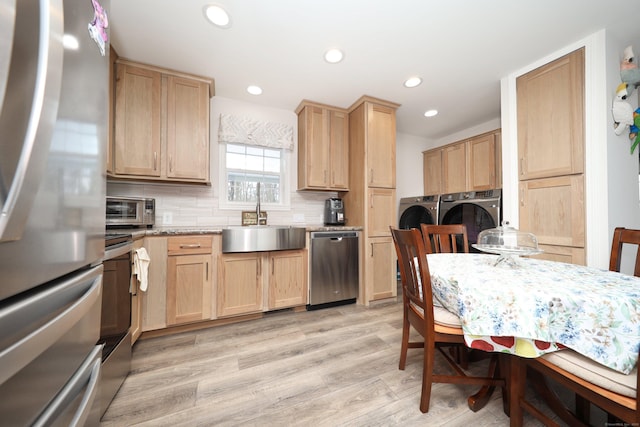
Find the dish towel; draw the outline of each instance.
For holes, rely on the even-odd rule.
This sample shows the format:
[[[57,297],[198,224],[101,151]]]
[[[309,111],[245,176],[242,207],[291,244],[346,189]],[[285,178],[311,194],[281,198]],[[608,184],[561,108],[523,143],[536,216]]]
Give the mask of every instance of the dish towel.
[[[145,248],[142,247],[134,250],[133,259],[133,267],[132,274],[136,274],[139,285],[140,291],[146,292],[148,285],[148,267],[150,262],[150,258]]]

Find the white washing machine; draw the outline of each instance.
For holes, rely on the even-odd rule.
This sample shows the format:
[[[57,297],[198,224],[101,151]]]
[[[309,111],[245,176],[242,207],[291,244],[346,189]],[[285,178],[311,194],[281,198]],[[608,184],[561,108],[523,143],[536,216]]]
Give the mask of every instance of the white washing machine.
[[[462,223],[466,225],[470,250],[471,252],[479,252],[470,246],[476,243],[478,235],[481,231],[499,226],[502,221],[502,208],[501,189],[495,189],[491,190],[445,194],[440,196],[439,217],[438,224],[458,224]]]
[[[420,229],[420,224],[438,224],[439,195],[429,195],[427,196],[418,196],[401,198],[399,208],[399,229],[408,229],[415,228]]]

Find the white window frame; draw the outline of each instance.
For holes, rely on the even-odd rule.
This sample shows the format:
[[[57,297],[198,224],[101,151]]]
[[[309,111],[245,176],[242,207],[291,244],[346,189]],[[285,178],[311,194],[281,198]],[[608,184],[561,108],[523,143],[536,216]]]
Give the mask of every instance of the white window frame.
[[[227,200],[227,179],[226,156],[226,143],[220,143],[218,155],[219,185],[219,209],[224,210],[254,210],[257,204],[253,202],[248,203],[244,202],[231,202]],[[281,180],[280,185],[281,188],[280,203],[268,203],[261,200],[261,210],[266,211],[279,211],[290,210],[290,186],[291,172],[289,167],[291,155],[291,151],[283,149],[279,149],[281,153],[281,172],[280,176]],[[262,149],[274,149],[267,147],[255,146],[251,146]],[[251,145],[249,144],[236,144],[239,145]]]

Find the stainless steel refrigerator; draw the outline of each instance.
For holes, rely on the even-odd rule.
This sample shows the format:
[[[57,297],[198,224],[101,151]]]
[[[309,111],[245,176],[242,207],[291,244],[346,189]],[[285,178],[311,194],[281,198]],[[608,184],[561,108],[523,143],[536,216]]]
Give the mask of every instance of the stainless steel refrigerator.
[[[94,408],[100,375],[100,347],[96,345],[99,338],[105,225],[105,158],[108,124],[108,0],[0,0],[0,425],[96,425],[99,421]]]

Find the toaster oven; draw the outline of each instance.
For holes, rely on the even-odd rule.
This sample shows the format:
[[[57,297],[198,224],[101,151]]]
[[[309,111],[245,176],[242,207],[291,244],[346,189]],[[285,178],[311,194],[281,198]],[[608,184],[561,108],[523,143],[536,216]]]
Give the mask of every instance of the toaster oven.
[[[155,199],[151,198],[127,197],[107,196],[106,203],[106,224],[107,228],[140,227],[144,227],[151,228],[155,222]]]

